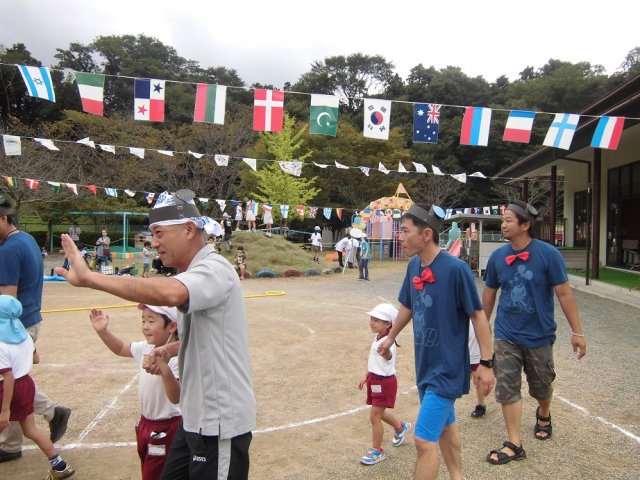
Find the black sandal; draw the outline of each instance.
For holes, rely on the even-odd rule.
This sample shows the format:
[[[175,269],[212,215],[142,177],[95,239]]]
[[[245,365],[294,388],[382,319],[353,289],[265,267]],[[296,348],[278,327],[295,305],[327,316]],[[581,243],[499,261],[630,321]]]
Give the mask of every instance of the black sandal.
[[[515,454],[511,456],[504,452],[500,450],[493,450],[488,454],[486,459],[488,463],[495,465],[500,465],[505,464],[513,460],[521,460],[526,458],[526,453],[522,446],[517,446],[508,440],[503,443],[503,447],[511,449]],[[490,458],[494,453],[497,457],[497,459]]]
[[[542,441],[550,439],[552,435],[551,415],[544,417],[539,414],[540,407],[538,405],[536,412],[536,423],[534,426],[534,434],[535,438]],[[538,421],[549,422],[549,424],[544,426],[539,424]],[[546,433],[547,435],[542,437],[537,435],[540,433]]]

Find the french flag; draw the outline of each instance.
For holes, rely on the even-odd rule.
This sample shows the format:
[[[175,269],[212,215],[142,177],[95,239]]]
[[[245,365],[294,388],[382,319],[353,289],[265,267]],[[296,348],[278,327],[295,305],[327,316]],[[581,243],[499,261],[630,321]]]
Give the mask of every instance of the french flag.
[[[510,112],[503,136],[503,141],[517,142],[524,143],[529,143],[531,135],[535,113],[531,111],[526,111],[514,110]]]
[[[487,146],[488,142],[489,132],[492,110],[488,108],[478,107],[466,107],[462,125],[460,144],[465,145]]]
[[[600,118],[593,137],[591,145],[594,148],[617,149],[624,126],[625,117],[611,117],[605,116]]]

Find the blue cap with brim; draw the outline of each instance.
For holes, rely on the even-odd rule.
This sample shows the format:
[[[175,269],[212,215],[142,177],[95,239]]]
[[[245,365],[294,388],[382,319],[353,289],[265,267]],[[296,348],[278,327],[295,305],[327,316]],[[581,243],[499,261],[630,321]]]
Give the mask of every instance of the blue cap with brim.
[[[19,344],[26,340],[28,334],[24,326],[20,320],[20,316],[23,310],[20,302],[15,297],[8,295],[0,295],[0,341],[9,344]]]

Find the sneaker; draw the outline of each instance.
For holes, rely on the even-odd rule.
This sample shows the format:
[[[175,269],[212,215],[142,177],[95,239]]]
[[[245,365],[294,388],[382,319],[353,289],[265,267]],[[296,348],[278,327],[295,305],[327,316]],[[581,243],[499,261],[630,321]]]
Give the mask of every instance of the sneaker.
[[[483,417],[486,413],[486,406],[484,405],[476,405],[475,410],[469,415],[474,418],[479,418]]]
[[[12,452],[8,452],[1,449],[0,450],[0,463],[16,460],[22,457],[22,451]]]
[[[367,465],[373,465],[378,463],[387,458],[383,450],[378,450],[373,448],[368,450],[367,454],[361,457],[360,458],[360,463]]]
[[[411,429],[412,426],[411,423],[405,422],[401,422],[402,426],[400,430],[395,431],[394,440],[393,438],[392,445],[395,447],[402,445],[407,434]]]
[[[60,480],[69,478],[74,475],[75,469],[68,464],[65,469],[60,471],[52,469],[49,473],[43,480]]]
[[[50,433],[50,438],[52,443],[56,443],[63,437],[66,432],[69,418],[71,413],[71,409],[61,406],[56,406],[54,410],[54,416],[49,423]]]

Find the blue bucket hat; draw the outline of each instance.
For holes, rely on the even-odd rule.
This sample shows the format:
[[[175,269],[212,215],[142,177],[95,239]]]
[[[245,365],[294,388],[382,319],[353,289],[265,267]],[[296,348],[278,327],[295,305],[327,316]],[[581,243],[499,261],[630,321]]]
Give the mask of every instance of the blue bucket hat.
[[[8,295],[0,295],[0,341],[9,344],[19,344],[26,340],[28,334],[25,328],[19,318],[23,311],[21,303],[15,297]]]

